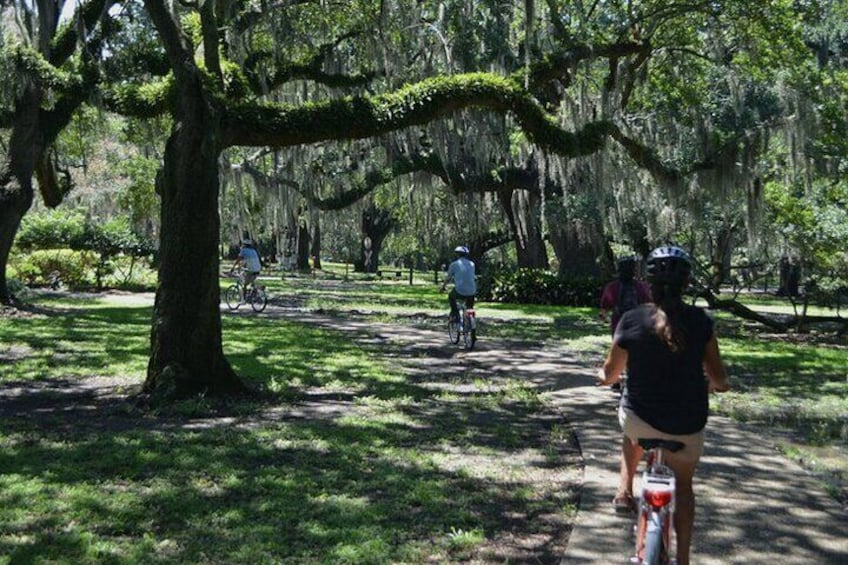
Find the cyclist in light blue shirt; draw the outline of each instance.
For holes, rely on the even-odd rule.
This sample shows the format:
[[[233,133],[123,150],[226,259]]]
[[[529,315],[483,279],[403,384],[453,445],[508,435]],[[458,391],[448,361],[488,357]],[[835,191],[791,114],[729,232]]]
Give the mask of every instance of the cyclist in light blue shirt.
[[[463,246],[459,246],[454,249],[456,260],[449,265],[447,272],[447,276],[441,287],[441,291],[445,290],[447,285],[450,281],[454,281],[454,287],[448,295],[450,307],[450,318],[455,320],[458,316],[457,299],[460,298],[464,299],[468,308],[473,308],[475,296],[477,291],[475,265],[469,258],[469,251],[467,247]]]
[[[244,281],[244,286],[246,287],[256,280],[261,270],[261,263],[260,258],[250,239],[245,239],[238,256],[235,261],[231,270],[232,273],[243,261],[245,266]]]

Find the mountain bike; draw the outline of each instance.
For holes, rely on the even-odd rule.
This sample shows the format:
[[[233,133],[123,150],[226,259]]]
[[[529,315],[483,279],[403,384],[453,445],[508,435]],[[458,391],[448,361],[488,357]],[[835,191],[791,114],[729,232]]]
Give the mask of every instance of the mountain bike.
[[[673,563],[671,556],[671,537],[673,529],[673,516],[675,504],[675,478],[673,470],[663,463],[663,450],[675,452],[683,448],[684,444],[678,441],[648,438],[639,438],[638,443],[645,451],[646,466],[642,476],[636,523],[634,527],[636,536],[635,547],[635,555],[630,558],[631,563],[650,565],[664,565]]]
[[[458,344],[461,338],[464,348],[468,350],[472,349],[477,340],[476,329],[476,311],[472,308],[468,308],[465,299],[457,297],[456,304],[457,302],[458,315],[456,319],[450,318],[448,324],[448,334],[452,344]]]
[[[250,304],[251,308],[256,312],[261,312],[266,308],[268,300],[265,285],[257,285],[256,280],[245,286],[244,281],[244,269],[239,274],[235,283],[227,288],[224,295],[227,305],[232,311],[238,308],[243,304]]]

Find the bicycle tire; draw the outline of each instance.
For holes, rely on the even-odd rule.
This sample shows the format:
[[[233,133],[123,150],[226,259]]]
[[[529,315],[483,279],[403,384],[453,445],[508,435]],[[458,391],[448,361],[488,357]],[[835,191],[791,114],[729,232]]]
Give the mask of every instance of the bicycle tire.
[[[458,321],[450,320],[448,323],[448,333],[451,344],[458,344],[460,337],[459,325]]]
[[[472,349],[473,345],[474,345],[472,337],[471,320],[468,316],[465,316],[463,327],[462,335],[464,348],[468,350]]]
[[[664,552],[664,543],[663,536],[662,517],[659,512],[651,511],[644,518],[648,520],[645,532],[645,540],[642,564],[646,565],[661,565]]]
[[[237,309],[240,305],[240,301],[241,295],[240,290],[238,285],[232,285],[226,289],[225,294],[225,300],[227,305],[229,309],[233,310]]]
[[[268,299],[267,298],[267,294],[263,288],[256,288],[252,290],[250,300],[251,306],[254,312],[262,312],[266,308]]]

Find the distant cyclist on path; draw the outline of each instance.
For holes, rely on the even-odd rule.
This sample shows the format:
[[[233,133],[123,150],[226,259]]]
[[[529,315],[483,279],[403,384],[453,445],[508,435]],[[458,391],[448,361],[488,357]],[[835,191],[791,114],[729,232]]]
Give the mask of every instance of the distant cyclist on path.
[[[261,261],[258,253],[254,247],[251,239],[245,239],[237,257],[229,272],[234,272],[238,266],[244,263],[245,266],[244,279],[242,288],[246,288],[256,280],[261,270]]]
[[[653,303],[640,306],[624,314],[615,331],[614,343],[598,376],[600,386],[617,382],[623,370],[627,368],[628,382],[619,407],[619,419],[624,435],[619,490],[613,502],[617,508],[633,504],[632,485],[643,450],[636,443],[639,438],[659,438],[679,441],[685,446],[681,451],[665,454],[664,462],[673,469],[676,479],[676,507],[674,522],[677,539],[677,565],[688,565],[695,511],[693,480],[696,467],[703,451],[704,431],[708,414],[708,393],[728,391],[727,376],[721,358],[712,320],[703,309],[685,304],[681,298],[691,273],[691,261],[687,253],[678,247],[667,246],[654,249],[647,261],[647,276]]]
[[[640,260],[635,256],[627,256],[617,259],[617,278],[605,285],[601,296],[599,317],[605,321],[610,314],[610,326],[612,336],[621,317],[625,312],[651,300],[649,287],[646,283],[635,278],[637,264]]]
[[[441,287],[441,291],[444,292],[448,283],[454,281],[454,287],[450,292],[448,296],[450,308],[450,317],[453,321],[458,318],[457,298],[464,299],[468,308],[473,308],[475,296],[477,291],[475,265],[469,258],[469,249],[464,246],[459,246],[454,249],[456,260],[449,265],[447,272],[447,276]]]
[[[619,258],[617,262],[617,278],[609,283],[603,289],[600,301],[599,316],[605,322],[609,317],[611,334],[613,337],[619,320],[624,313],[638,306],[651,300],[649,287],[646,283],[635,278],[636,268],[640,258],[631,255]],[[621,381],[613,384],[611,388],[617,391],[621,391]]]

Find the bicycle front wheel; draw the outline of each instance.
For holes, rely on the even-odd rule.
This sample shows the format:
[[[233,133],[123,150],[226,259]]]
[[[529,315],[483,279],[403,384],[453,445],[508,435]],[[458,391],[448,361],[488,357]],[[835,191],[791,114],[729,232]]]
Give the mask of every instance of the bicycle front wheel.
[[[251,299],[250,301],[252,309],[256,312],[262,312],[265,308],[267,304],[267,296],[266,292],[264,288],[255,288],[251,293]]]
[[[241,293],[238,285],[231,285],[225,292],[225,300],[229,309],[233,310],[238,308],[240,305]]]
[[[662,558],[664,551],[664,547],[662,521],[662,517],[659,512],[652,511],[645,516],[648,521],[645,534],[645,539],[644,554],[642,563],[646,565],[660,565],[663,563]]]

